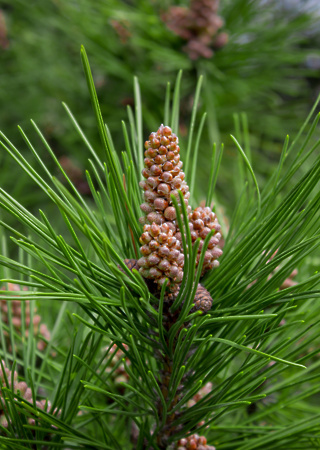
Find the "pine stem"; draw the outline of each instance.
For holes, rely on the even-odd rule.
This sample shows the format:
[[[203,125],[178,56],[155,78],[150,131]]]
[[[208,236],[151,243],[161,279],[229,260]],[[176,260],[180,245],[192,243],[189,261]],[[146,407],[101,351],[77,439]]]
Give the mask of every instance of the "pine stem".
[[[160,385],[162,394],[166,402],[169,400],[170,394],[169,388],[172,376],[173,358],[176,348],[177,337],[179,333],[185,326],[183,323],[176,335],[172,354],[170,355],[163,353],[161,366],[164,368],[161,372]],[[167,415],[161,428],[157,433],[156,441],[159,448],[165,450],[167,447],[169,438],[174,435],[176,431],[176,427],[173,427],[172,424],[176,418],[177,412],[172,413],[174,414]],[[166,302],[164,305],[164,309],[163,313],[166,320],[168,333],[172,327],[176,324],[179,318],[179,310],[172,313],[170,311],[170,303]],[[177,389],[175,396],[167,406],[168,411],[172,410],[178,402],[182,383],[181,382]],[[163,408],[161,402],[159,402],[158,412],[160,418],[163,418]],[[169,337],[166,337],[166,344],[169,349]]]

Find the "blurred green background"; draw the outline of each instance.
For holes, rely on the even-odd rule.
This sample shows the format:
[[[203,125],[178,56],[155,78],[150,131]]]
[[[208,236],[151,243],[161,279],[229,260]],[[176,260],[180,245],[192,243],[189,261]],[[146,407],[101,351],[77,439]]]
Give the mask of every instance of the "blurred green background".
[[[211,17],[201,24],[201,15],[209,3],[204,0],[161,0],[95,0],[15,0],[0,2],[0,128],[17,146],[23,142],[16,128],[18,124],[33,136],[29,118],[34,119],[67,169],[73,176],[79,188],[86,195],[88,191],[83,173],[88,155],[79,140],[61,105],[62,100],[67,103],[98,152],[100,145],[79,56],[80,44],[84,45],[89,56],[105,120],[110,128],[118,150],[124,147],[120,120],[126,119],[127,105],[133,107],[133,75],[139,78],[142,95],[145,138],[152,131],[157,129],[162,120],[166,85],[168,81],[173,85],[179,69],[183,69],[180,126],[182,145],[188,132],[196,82],[201,73],[204,77],[197,124],[203,111],[208,111],[207,124],[200,145],[198,194],[200,202],[205,191],[213,142],[225,142],[223,164],[217,187],[217,195],[227,210],[231,210],[235,200],[234,192],[237,188],[233,175],[233,167],[237,162],[236,150],[228,134],[235,133],[241,142],[241,134],[235,130],[235,114],[246,113],[250,134],[250,147],[253,166],[261,185],[271,172],[279,158],[285,136],[293,137],[302,124],[318,94],[320,85],[319,16],[311,2],[285,1],[232,0],[210,1]],[[17,166],[1,151],[1,184],[28,207],[41,205],[41,194],[35,192],[24,175],[19,172],[13,177]],[[189,19],[194,23],[183,30],[195,37],[196,43],[181,33],[181,21]],[[37,140],[36,148],[40,152],[45,150]],[[206,23],[214,24],[215,29],[206,29]],[[26,158],[32,158],[26,148]]]

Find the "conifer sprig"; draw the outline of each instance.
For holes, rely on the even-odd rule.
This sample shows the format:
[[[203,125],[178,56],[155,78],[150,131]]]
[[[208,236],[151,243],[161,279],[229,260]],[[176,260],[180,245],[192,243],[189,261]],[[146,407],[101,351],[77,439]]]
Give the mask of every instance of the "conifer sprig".
[[[1,291],[1,300],[20,299],[55,311],[56,319],[52,321],[52,334],[44,353],[36,349],[36,336],[32,335],[27,343],[15,331],[9,314],[7,326],[0,325],[1,355],[14,372],[14,360],[19,368],[19,376],[32,386],[34,402],[24,402],[21,396],[8,395],[6,410],[17,426],[2,430],[2,443],[20,448],[46,445],[50,448],[147,448],[162,449],[184,443],[195,434],[204,434],[209,443],[219,449],[252,449],[261,447],[296,448],[296,443],[317,445],[318,408],[307,399],[320,391],[317,354],[319,328],[317,300],[320,296],[318,273],[303,274],[303,266],[319,247],[319,193],[317,189],[320,172],[320,157],[315,154],[319,144],[315,139],[316,118],[302,144],[285,142],[278,170],[265,188],[260,190],[251,165],[245,119],[242,141],[237,134],[237,145],[247,164],[241,166],[243,182],[237,208],[234,212],[218,268],[201,277],[202,267],[211,235],[207,235],[197,262],[199,240],[192,241],[187,210],[181,191],[178,198],[172,195],[184,256],[183,278],[178,294],[171,303],[166,301],[167,280],[158,291],[150,288],[137,269],[127,266],[126,260],[137,258],[138,241],[142,230],[138,220],[142,198],[138,188],[142,166],[142,119],[141,98],[138,81],[134,82],[136,111],[129,111],[129,128],[122,124],[126,151],[120,155],[113,146],[111,135],[102,118],[86,54],[82,48],[82,57],[102,144],[102,152],[93,148],[67,106],[66,111],[83,143],[93,156],[87,178],[92,195],[89,200],[83,199],[62,167],[36,124],[32,125],[45,149],[53,159],[62,178],[55,177],[46,168],[45,160],[23,130],[19,129],[34,159],[34,165],[1,133],[0,144],[32,179],[37,189],[42,189],[61,218],[60,225],[46,211],[30,212],[4,190],[0,188],[0,202],[2,209],[3,244],[0,259],[3,283],[15,283],[21,286],[20,292]],[[169,109],[171,91],[167,89],[165,116],[176,133],[178,129],[180,72],[173,95],[172,115]],[[203,283],[213,301],[211,310],[205,314],[192,310],[199,281]],[[49,411],[40,410],[35,402],[42,391],[47,393],[52,405]],[[195,180],[197,154],[187,152],[188,176]],[[20,252],[20,258],[10,257],[4,244],[8,233]],[[210,182],[216,184],[222,149],[217,157],[214,149]],[[279,289],[297,267],[297,284]],[[9,355],[4,336],[9,333],[11,346],[16,353]],[[191,149],[200,142],[200,131],[193,142],[192,134],[187,149]],[[5,220],[8,214],[23,226],[13,226]],[[127,375],[124,382],[116,380],[120,370]],[[209,185],[207,202],[211,203],[214,193]],[[34,426],[27,423],[30,416],[38,417]],[[195,130],[196,112],[195,105],[191,129]],[[201,81],[198,82],[197,99],[200,94]],[[297,180],[300,167],[305,168]],[[189,202],[194,205],[194,194]]]

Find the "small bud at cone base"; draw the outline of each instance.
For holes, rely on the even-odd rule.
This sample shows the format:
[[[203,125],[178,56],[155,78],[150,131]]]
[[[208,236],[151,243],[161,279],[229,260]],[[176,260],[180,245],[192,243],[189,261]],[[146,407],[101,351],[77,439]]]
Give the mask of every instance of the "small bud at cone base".
[[[0,396],[1,404],[6,408],[5,398],[7,398],[7,394],[3,388],[10,388],[13,393],[23,397],[24,400],[32,404],[33,402],[33,397],[31,388],[24,382],[18,382],[18,373],[15,371],[12,373],[6,366],[4,361],[1,361],[0,370]],[[36,407],[46,412],[48,412],[51,408],[51,403],[48,401],[43,399],[36,402]],[[1,406],[0,415],[0,423],[4,428],[8,428],[9,424],[7,420],[8,411],[5,412]],[[36,420],[29,416],[28,421],[28,425],[34,425]],[[54,413],[58,411],[55,409]]]
[[[192,312],[199,311],[207,312],[211,309],[212,305],[212,298],[209,292],[200,284],[198,284],[198,285],[194,300],[194,306],[192,310],[191,309]]]

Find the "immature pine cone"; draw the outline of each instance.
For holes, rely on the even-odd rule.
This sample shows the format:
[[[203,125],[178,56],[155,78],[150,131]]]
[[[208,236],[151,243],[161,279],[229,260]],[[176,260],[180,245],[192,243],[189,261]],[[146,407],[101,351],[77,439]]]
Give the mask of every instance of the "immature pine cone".
[[[29,403],[33,403],[32,392],[25,382],[18,382],[18,375],[16,371],[14,371],[13,376],[13,387],[12,386],[12,372],[5,366],[5,362],[2,361],[3,368],[4,368],[5,376],[4,374],[0,363],[0,400],[1,398],[0,407],[0,423],[3,427],[8,428],[8,422],[4,410],[5,405],[4,398],[7,397],[7,393],[3,391],[3,386],[12,389],[14,393],[18,393],[22,397]],[[51,403],[43,399],[44,400],[36,401],[37,408],[47,411],[51,408]],[[28,422],[29,424],[33,425],[35,424],[35,420],[29,417]],[[6,384],[5,375],[7,379],[7,383]]]
[[[187,403],[187,407],[190,408],[196,404],[198,402],[204,397],[211,392],[213,388],[213,384],[211,382],[207,382]],[[205,423],[205,421],[203,420],[198,423],[198,427],[200,427],[204,425]],[[209,426],[205,427],[208,428]]]
[[[166,13],[162,15],[162,19],[166,24],[174,33],[187,41],[187,43],[182,49],[189,55],[190,59],[196,60],[200,57],[209,58],[213,57],[213,53],[212,47],[217,48],[223,47],[228,41],[228,37],[227,33],[220,33],[220,29],[223,25],[223,21],[217,13],[219,4],[219,0],[191,0],[189,8],[178,6],[172,6]]]
[[[188,213],[192,212],[188,202],[190,195],[188,186],[184,180],[185,176],[179,154],[180,150],[177,137],[168,126],[161,125],[156,133],[151,133],[148,141],[145,142],[145,152],[144,167],[142,174],[146,180],[139,183],[144,190],[144,196],[145,202],[141,205],[141,209],[147,216],[139,220],[145,224],[144,232],[140,238],[142,258],[138,260],[141,275],[145,278],[153,280],[160,289],[166,278],[169,278],[169,292],[177,294],[183,275],[184,256],[181,250],[181,245],[175,236],[177,229],[176,220],[176,212],[170,197],[172,193],[180,205],[179,189],[182,193]]]
[[[193,406],[205,396],[208,394],[212,391],[213,386],[211,382],[207,382],[188,402],[187,405],[189,408]]]
[[[196,434],[192,434],[194,435],[191,435],[186,438],[180,439],[176,445],[176,450],[215,450],[215,447],[207,445],[207,440],[204,436],[200,436]]]
[[[193,243],[199,236],[201,240],[195,265],[198,265],[204,240],[211,230],[216,231],[210,240],[205,256],[201,274],[219,265],[217,258],[223,253],[217,246],[221,237],[219,224],[215,215],[209,207],[198,207],[192,213],[189,204],[189,189],[184,179],[186,175],[181,171],[182,165],[179,154],[178,138],[169,127],[161,125],[156,133],[151,133],[148,141],[145,142],[145,167],[142,172],[145,180],[139,183],[144,190],[144,203],[140,206],[146,217],[140,218],[140,222],[145,223],[144,232],[140,238],[140,242],[144,245],[140,249],[143,257],[138,260],[139,271],[144,278],[155,281],[159,290],[167,277],[169,281],[169,290],[172,295],[177,295],[183,275],[184,256],[182,250],[181,233],[176,222],[176,212],[170,197],[171,193],[180,201],[178,190],[182,192],[188,215],[192,241]],[[195,310],[207,311],[211,308],[212,300],[208,292],[203,288],[197,293]]]
[[[188,213],[191,212],[191,208],[188,204],[188,200],[190,196],[189,188],[184,180],[185,174],[181,169],[183,164],[180,160],[179,151],[178,138],[171,130],[168,126],[161,125],[156,133],[151,133],[148,141],[145,142],[145,152],[144,167],[142,174],[146,180],[139,183],[140,187],[145,190],[144,195],[145,202],[141,206],[142,211],[146,214],[146,218],[139,219],[143,223],[155,223],[159,225],[165,222],[167,222],[174,233],[177,230],[174,222],[176,218],[176,212],[169,195],[173,194],[180,203],[178,191],[179,189],[183,194]]]
[[[138,260],[139,271],[144,278],[153,280],[157,284],[160,290],[167,277],[169,280],[168,286],[171,293],[177,292],[183,277],[183,272],[184,256],[181,250],[181,245],[179,241],[175,236],[167,221],[161,225],[154,224],[150,225],[144,225],[143,233],[140,238],[142,246],[140,249],[143,257]]]
[[[16,332],[21,333],[22,326],[21,307],[21,300],[0,300],[0,304],[1,316],[2,322],[8,324],[9,322],[8,307],[10,302],[11,306],[12,316],[12,323],[14,327]],[[37,314],[33,318],[33,328],[34,336],[38,336],[40,339],[43,338],[50,341],[50,332],[45,324],[40,324],[41,320],[41,316]],[[31,319],[30,314],[30,304],[28,299],[25,302],[26,307],[25,310],[25,326],[29,328]],[[8,289],[3,286],[0,290],[20,291],[21,289],[19,285],[11,283],[8,283]],[[37,346],[40,351],[44,350],[46,346],[46,342],[43,340],[39,340]],[[26,329],[26,336],[27,338],[30,330]],[[28,290],[24,286],[23,290]]]
[[[202,276],[208,271],[218,266],[219,262],[216,260],[222,255],[222,251],[218,246],[221,236],[220,231],[221,227],[214,212],[213,213],[210,207],[197,207],[189,216],[189,226],[191,233],[192,242],[195,242],[199,237],[201,238],[196,261],[196,265],[198,265],[204,241],[207,235],[213,230],[216,230],[209,242],[205,255],[201,275]],[[181,234],[177,233],[176,237],[181,241]]]

